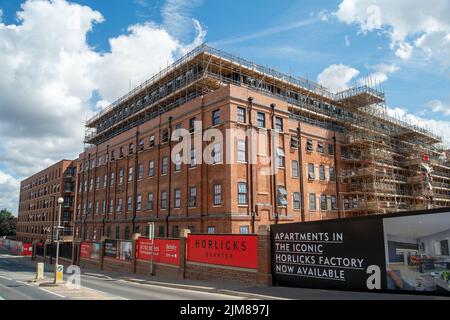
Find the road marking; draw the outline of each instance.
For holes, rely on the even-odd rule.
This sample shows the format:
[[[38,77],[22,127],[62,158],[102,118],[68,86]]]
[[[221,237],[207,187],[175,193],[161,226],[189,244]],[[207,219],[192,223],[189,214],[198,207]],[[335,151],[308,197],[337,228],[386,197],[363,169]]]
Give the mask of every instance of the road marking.
[[[52,292],[46,289],[40,288],[39,289],[43,291],[54,295],[62,298],[65,298],[65,296]]]
[[[16,280],[16,282],[23,284],[27,286],[34,287],[33,285],[22,281]]]
[[[3,277],[5,276],[0,276],[0,278],[10,281],[12,281],[12,279],[11,278]]]
[[[85,273],[82,275],[89,276],[99,278],[111,280],[114,280],[110,277],[105,275],[93,273]]]

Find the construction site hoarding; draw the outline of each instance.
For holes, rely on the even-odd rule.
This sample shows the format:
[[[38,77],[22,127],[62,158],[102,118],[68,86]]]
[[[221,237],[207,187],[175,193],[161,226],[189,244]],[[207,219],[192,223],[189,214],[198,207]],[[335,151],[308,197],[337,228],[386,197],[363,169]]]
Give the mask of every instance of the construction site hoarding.
[[[272,269],[274,282],[278,285],[310,288],[367,291],[404,292],[420,294],[425,293],[444,295],[450,295],[450,255],[449,251],[450,231],[450,209],[449,209],[380,216],[280,225],[275,225],[271,227],[272,249]]]

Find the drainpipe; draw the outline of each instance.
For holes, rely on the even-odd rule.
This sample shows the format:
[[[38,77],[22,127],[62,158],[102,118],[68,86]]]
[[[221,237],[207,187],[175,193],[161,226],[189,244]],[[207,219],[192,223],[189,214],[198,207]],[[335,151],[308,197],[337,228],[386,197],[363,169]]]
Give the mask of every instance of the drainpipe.
[[[135,158],[134,169],[133,190],[133,204],[132,229],[132,234],[134,234],[135,230],[135,222],[137,210],[137,186],[139,171],[139,165],[138,152],[139,146],[138,148],[139,138],[139,128],[137,128],[135,136]],[[141,200],[142,202],[142,197]]]
[[[106,158],[108,162],[107,165],[107,171],[106,175],[107,177],[106,181],[107,181],[105,193],[105,212],[103,213],[102,226],[102,235],[104,238],[105,234],[106,216],[108,211],[107,208],[108,208],[110,203],[109,198],[109,193],[110,175],[111,167],[110,169],[109,149],[109,145],[108,144],[106,148],[107,156]]]
[[[252,115],[253,101],[253,97],[249,97],[248,100],[248,107],[249,105],[248,112],[249,123],[248,125],[250,129],[250,135],[248,138],[249,141],[248,146],[249,151],[248,152],[247,170],[249,170],[249,174],[250,204],[251,224],[251,228],[253,235],[255,232],[255,224],[256,212],[254,196],[254,192],[253,173],[254,169],[253,160],[253,132]]]
[[[299,120],[298,125],[297,131],[298,147],[298,160],[299,168],[300,190],[301,211],[301,221],[305,223],[305,207],[304,202],[305,204],[304,197],[304,187],[303,182],[304,184],[303,169],[303,154],[301,138],[301,124]]]
[[[169,144],[169,148],[168,169],[169,169],[168,176],[168,189],[169,187],[168,194],[168,213],[166,217],[166,236],[168,239],[169,235],[169,218],[171,214],[171,183],[172,165],[171,161],[172,143],[171,137],[172,135],[172,122],[173,118],[169,116],[169,127],[168,132]]]
[[[338,210],[338,218],[341,219],[341,207],[339,203],[340,194],[340,190],[339,179],[338,180],[339,174],[338,166],[337,151],[337,146],[336,135],[335,133],[333,137],[334,155],[335,171],[336,191],[336,199]]]
[[[275,171],[273,175],[273,186],[274,208],[275,220],[275,224],[278,224],[279,217],[278,208],[278,202],[277,187],[276,166],[277,166],[276,159],[276,150],[271,150],[272,161]],[[270,106],[271,108],[271,140],[272,140],[272,133],[275,132],[275,109],[276,105],[272,103]],[[272,141],[271,145],[271,146],[275,146],[274,141]]]

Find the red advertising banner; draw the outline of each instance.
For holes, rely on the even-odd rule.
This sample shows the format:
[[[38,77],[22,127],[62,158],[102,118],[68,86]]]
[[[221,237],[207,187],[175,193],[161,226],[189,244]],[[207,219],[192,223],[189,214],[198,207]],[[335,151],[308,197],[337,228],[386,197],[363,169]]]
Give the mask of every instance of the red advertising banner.
[[[32,254],[32,244],[30,243],[23,243],[22,246],[22,256],[31,256]]]
[[[169,264],[174,265],[179,265],[180,259],[180,241],[173,239],[154,239],[153,250],[153,261],[156,262]],[[144,238],[139,238],[137,245],[137,258],[141,260],[151,260],[151,240]]]
[[[257,237],[251,235],[247,236],[235,235],[189,235],[187,241],[188,246],[187,251],[187,261],[219,265],[256,269],[258,268],[258,252]]]
[[[84,258],[90,258],[90,243],[86,242],[82,242],[80,246],[80,256]]]

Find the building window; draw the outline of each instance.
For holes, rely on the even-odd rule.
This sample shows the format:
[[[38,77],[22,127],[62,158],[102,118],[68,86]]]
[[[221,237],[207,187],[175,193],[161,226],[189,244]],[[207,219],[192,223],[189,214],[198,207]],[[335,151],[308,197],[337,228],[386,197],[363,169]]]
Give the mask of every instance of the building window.
[[[175,166],[174,171],[176,172],[181,171],[181,164],[182,162],[180,153],[177,153],[175,156]]]
[[[318,142],[317,147],[317,151],[320,153],[324,153],[324,144],[322,142]]]
[[[120,239],[120,226],[116,226],[115,231],[115,239]]]
[[[334,167],[330,167],[329,169],[329,173],[330,181],[336,181],[336,177]]]
[[[195,124],[196,118],[194,117],[190,119],[189,122],[189,131],[190,133],[194,133],[195,129]]]
[[[197,164],[196,150],[195,149],[191,149],[190,165],[191,167],[195,167]]]
[[[195,187],[190,187],[189,192],[190,192],[189,199],[189,207],[196,207],[197,193],[197,188]]]
[[[214,145],[214,151],[213,149],[214,157],[214,164],[217,164],[222,162],[221,148],[221,144],[219,143],[218,143]]]
[[[285,154],[283,149],[279,148],[277,150],[277,164],[278,168],[284,168],[285,166]]]
[[[180,208],[181,204],[181,193],[180,189],[175,189],[174,194],[174,208]]]
[[[166,209],[167,207],[167,193],[166,191],[162,191],[161,194],[161,209]]]
[[[283,130],[283,119],[280,117],[275,117],[275,130],[278,132],[282,132]]]
[[[162,160],[161,174],[164,175],[168,173],[168,157],[163,157]]]
[[[149,163],[149,177],[153,177],[154,175],[154,162],[152,159]]]
[[[108,180],[108,176],[106,173],[104,176],[103,187],[106,188],[107,188]]]
[[[321,198],[321,210],[325,211],[328,210],[327,200],[327,196],[326,195],[322,195]]]
[[[285,207],[287,206],[287,192],[284,186],[278,186],[278,206]]]
[[[93,190],[94,180],[92,177],[90,180],[90,185],[89,190],[92,191]]]
[[[334,155],[334,145],[332,144],[328,144],[328,154],[330,155]]]
[[[133,167],[129,167],[128,176],[128,181],[132,181],[133,179]]]
[[[153,193],[148,193],[147,200],[147,209],[149,210],[153,210]]]
[[[298,178],[299,176],[298,165],[298,161],[294,160],[292,162],[292,174],[293,178]]]
[[[308,179],[311,180],[315,180],[315,171],[314,164],[310,164],[312,163],[308,164]]]
[[[173,226],[172,229],[172,237],[175,238],[179,238],[179,226]]]
[[[290,148],[298,148],[299,144],[299,141],[297,137],[293,136],[291,136],[290,143]]]
[[[115,174],[113,171],[111,174],[110,183],[110,187],[114,186],[115,182]]]
[[[165,237],[165,227],[163,226],[159,226],[158,231],[159,237]]]
[[[106,212],[106,200],[103,200],[102,203],[102,214],[105,214]]]
[[[300,208],[300,193],[298,192],[294,192],[293,195],[293,207],[295,210],[299,210]]]
[[[169,133],[168,129],[164,129],[166,130],[163,130],[162,137],[162,143],[167,143],[169,139]]]
[[[129,146],[129,154],[132,154],[134,151],[134,147],[133,143],[130,143]]]
[[[124,176],[124,169],[120,169],[119,174],[119,185],[122,185],[123,184]]]
[[[106,233],[106,237],[109,238],[111,237],[111,227],[109,226],[107,226]]]
[[[246,109],[242,107],[237,107],[237,121],[240,123],[245,123],[246,121]]]
[[[316,209],[316,195],[313,193],[312,192],[309,196],[309,208],[311,211],[315,211]]]
[[[309,152],[313,152],[313,143],[312,139],[308,139],[307,142],[306,147],[306,151]]]
[[[245,182],[239,182],[238,185],[238,205],[247,205],[247,186]]]
[[[237,157],[239,162],[246,162],[246,141],[243,139],[237,141]]]
[[[143,165],[141,162],[139,165],[138,179],[141,180],[143,179],[143,175],[144,171]]]
[[[149,139],[149,147],[154,147],[155,145],[155,136],[153,135],[151,135]]]
[[[322,181],[326,180],[325,173],[325,167],[324,165],[320,165],[319,168],[319,172],[320,180]]]
[[[138,194],[137,197],[136,210],[141,210],[142,208],[142,195],[140,194]]]
[[[115,160],[115,151],[113,151],[115,150],[111,151],[111,161]]]
[[[117,212],[121,212],[122,210],[123,205],[123,201],[122,198],[118,198]]]
[[[132,197],[130,196],[128,197],[127,198],[127,210],[130,211],[132,210]]]
[[[129,240],[131,239],[130,234],[130,228],[131,227],[127,226],[125,228],[125,240]]]
[[[100,202],[96,201],[95,206],[95,214],[98,215],[99,213],[99,203]]]
[[[264,128],[266,127],[265,122],[265,113],[261,112],[258,112],[257,115],[257,123],[259,128]]]
[[[119,152],[120,159],[121,158],[124,156],[123,147],[120,147]]]
[[[214,126],[220,124],[220,110],[215,110],[214,112],[213,110],[212,117],[212,125]]]
[[[222,204],[222,202],[221,185],[222,184],[215,184],[214,187],[214,198],[213,203],[216,207],[217,206]]]
[[[338,208],[337,203],[337,199],[336,195],[331,195],[331,209],[333,210],[337,210]]]
[[[249,226],[240,226],[240,234],[249,234]]]
[[[216,228],[213,226],[208,226],[207,228],[207,232],[208,234],[212,234],[216,233]]]
[[[109,214],[112,214],[113,213],[114,201],[115,200],[110,200],[109,209]]]
[[[144,149],[144,141],[145,140],[141,139],[139,141],[139,151],[145,150]]]

